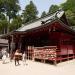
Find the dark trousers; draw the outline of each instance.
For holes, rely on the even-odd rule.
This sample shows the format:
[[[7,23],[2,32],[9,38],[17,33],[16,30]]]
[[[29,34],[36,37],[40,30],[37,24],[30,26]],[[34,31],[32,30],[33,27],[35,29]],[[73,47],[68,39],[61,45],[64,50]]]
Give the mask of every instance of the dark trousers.
[[[19,60],[15,60],[15,65],[19,65]]]

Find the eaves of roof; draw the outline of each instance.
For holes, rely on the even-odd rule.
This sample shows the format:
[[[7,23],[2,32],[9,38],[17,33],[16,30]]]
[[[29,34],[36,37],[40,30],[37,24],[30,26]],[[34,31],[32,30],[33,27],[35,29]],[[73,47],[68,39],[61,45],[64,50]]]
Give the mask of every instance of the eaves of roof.
[[[60,10],[58,11],[52,15],[47,16],[43,18],[39,19],[36,21],[25,25],[16,30],[17,31],[25,31],[35,28],[39,27],[48,23],[49,23],[58,18],[59,20],[61,18],[64,13],[64,11],[62,10]]]

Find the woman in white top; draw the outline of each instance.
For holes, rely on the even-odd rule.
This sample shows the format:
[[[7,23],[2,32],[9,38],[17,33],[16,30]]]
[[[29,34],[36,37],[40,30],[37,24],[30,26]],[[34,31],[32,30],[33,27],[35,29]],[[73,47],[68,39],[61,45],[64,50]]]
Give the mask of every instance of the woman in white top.
[[[25,52],[24,52],[22,56],[23,64],[25,65],[26,64],[26,60],[27,56]]]
[[[6,58],[7,54],[6,50],[3,50],[2,52],[3,58],[2,56],[3,64],[7,63],[6,62]]]

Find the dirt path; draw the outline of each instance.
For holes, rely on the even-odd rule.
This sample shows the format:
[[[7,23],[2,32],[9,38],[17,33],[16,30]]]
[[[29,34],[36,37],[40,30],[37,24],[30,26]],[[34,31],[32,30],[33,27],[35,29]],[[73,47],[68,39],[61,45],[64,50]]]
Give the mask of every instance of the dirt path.
[[[10,62],[6,64],[2,64],[2,61],[0,61],[0,75],[75,75],[75,60],[72,60],[64,62],[61,63],[56,66],[48,64],[44,64],[44,63],[29,61],[28,59],[27,64],[29,65],[23,65],[22,61],[20,61],[20,64],[22,65],[16,66],[14,65],[14,61],[12,62]]]

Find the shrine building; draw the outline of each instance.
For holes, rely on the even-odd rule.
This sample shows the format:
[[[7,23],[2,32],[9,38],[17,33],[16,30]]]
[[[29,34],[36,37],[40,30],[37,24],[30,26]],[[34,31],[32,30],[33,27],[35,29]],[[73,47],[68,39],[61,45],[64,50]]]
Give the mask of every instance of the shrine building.
[[[51,61],[55,63],[56,64],[57,62],[61,62],[66,60],[70,60],[75,58],[75,30],[71,28],[66,18],[65,12],[62,10],[58,10],[57,12],[51,15],[46,16],[35,21],[28,23],[24,25],[18,29],[14,31],[6,36],[8,38],[9,42],[9,49],[10,49],[9,53],[11,50],[14,51],[18,48],[20,49],[23,54],[24,50],[27,54],[27,58],[33,60],[40,60],[44,62],[49,61]]]

